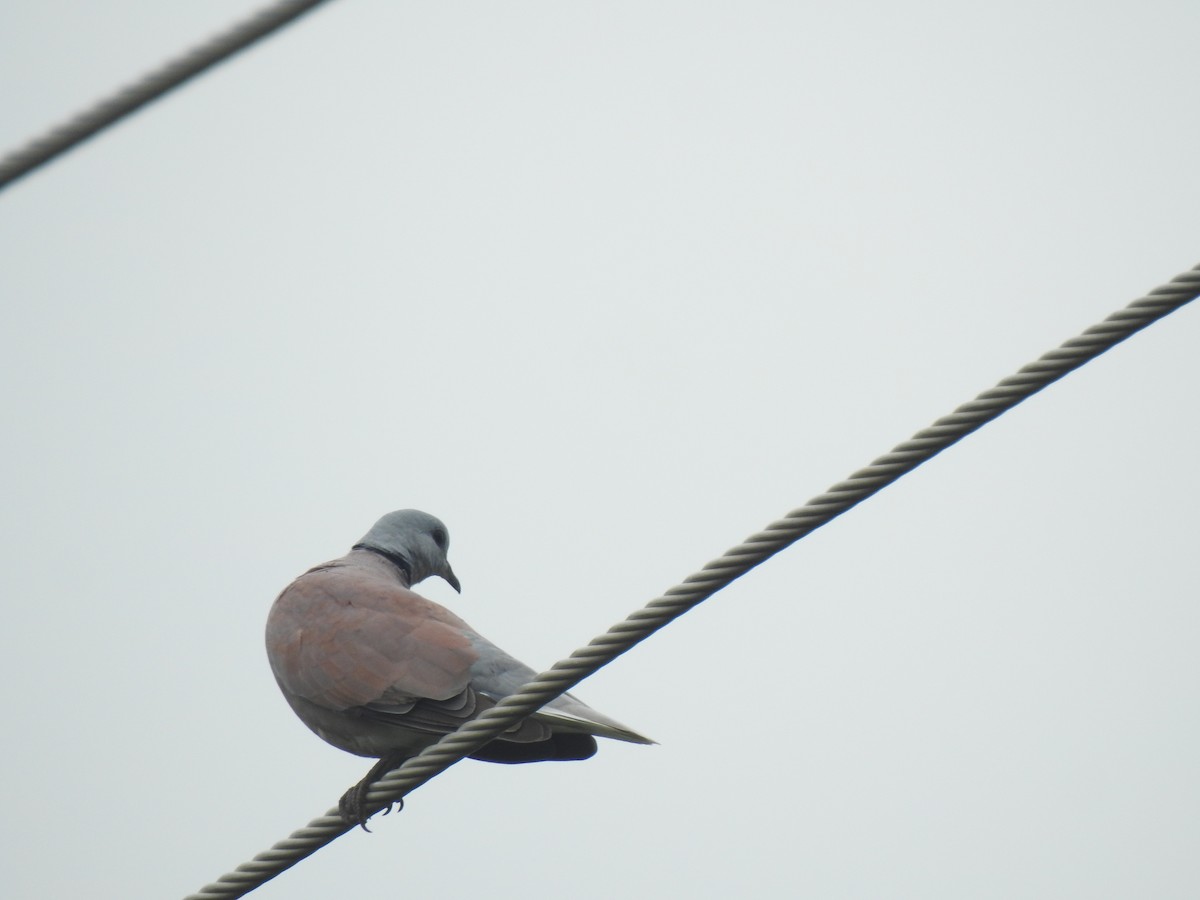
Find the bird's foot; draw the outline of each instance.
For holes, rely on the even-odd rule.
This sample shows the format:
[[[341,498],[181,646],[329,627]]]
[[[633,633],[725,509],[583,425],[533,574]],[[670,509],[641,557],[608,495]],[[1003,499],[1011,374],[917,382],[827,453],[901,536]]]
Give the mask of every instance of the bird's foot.
[[[369,832],[366,822],[373,813],[367,810],[367,798],[370,787],[377,781],[404,761],[405,756],[389,755],[380,759],[359,782],[347,791],[339,800],[338,809],[343,820],[349,824],[356,825]],[[392,811],[393,802],[389,802],[382,810],[385,815]],[[399,804],[397,809],[403,809],[404,801],[401,799],[395,802]]]

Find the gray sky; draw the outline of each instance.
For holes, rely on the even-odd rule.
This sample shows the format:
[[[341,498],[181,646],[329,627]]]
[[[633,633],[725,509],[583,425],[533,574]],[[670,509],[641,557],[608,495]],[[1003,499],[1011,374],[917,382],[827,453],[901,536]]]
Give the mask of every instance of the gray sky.
[[[270,601],[301,570],[344,552],[384,511],[413,505],[445,519],[464,596],[437,582],[423,590],[536,668],[552,663],[724,550],[1048,349],[1200,260],[1200,63],[1195,2],[826,4],[653,2],[420,4],[347,0],[325,9],[0,194],[6,482],[2,516],[9,613],[2,695],[9,735],[2,787],[13,814],[2,849],[6,897],[175,897],[191,892],[327,809],[369,764],[325,745],[293,718],[273,683],[260,643]],[[662,742],[652,749],[607,743],[589,763],[510,767],[463,763],[412,796],[404,812],[336,842],[254,895],[295,900],[386,893],[435,897],[616,896],[866,898],[1194,898],[1200,888],[1200,557],[1196,548],[1200,309],[1188,308],[1076,373],[738,583],[578,688],[582,698]],[[179,2],[8,3],[0,15],[0,147],[11,147],[253,8],[232,0]]]

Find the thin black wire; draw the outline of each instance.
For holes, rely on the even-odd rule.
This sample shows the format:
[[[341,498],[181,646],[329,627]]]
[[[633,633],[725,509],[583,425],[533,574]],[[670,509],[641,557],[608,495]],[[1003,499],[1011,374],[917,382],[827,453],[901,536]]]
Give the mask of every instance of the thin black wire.
[[[303,15],[327,0],[284,0],[263,9],[149,73],[56,127],[28,142],[0,159],[0,190],[126,116]]]
[[[730,550],[543,673],[509,697],[418,754],[377,782],[369,792],[367,810],[374,813],[411,792],[762,562],[843,513],[1040,390],[1200,295],[1200,264],[1041,357],[876,460]],[[333,809],[184,900],[233,900],[246,894],[353,828]]]

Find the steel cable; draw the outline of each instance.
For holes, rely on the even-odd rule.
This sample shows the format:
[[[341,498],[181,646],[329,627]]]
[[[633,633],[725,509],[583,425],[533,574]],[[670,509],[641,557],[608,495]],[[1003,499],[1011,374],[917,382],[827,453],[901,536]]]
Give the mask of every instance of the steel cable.
[[[303,15],[327,0],[284,0],[261,10],[147,74],[56,127],[33,139],[0,159],[0,190],[30,172],[183,83]]]
[[[411,792],[762,562],[854,506],[1035,393],[1144,328],[1200,296],[1200,264],[1041,357],[861,469],[730,550],[543,673],[509,697],[407,761],[376,783],[369,792],[368,809],[375,813]],[[333,809],[185,900],[241,897],[351,829]]]

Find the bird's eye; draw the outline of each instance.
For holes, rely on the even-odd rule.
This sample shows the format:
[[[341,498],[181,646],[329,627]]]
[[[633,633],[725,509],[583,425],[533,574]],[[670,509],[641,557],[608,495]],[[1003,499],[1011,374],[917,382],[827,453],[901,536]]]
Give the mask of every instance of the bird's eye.
[[[444,550],[447,545],[447,535],[442,529],[435,529],[431,535],[436,545]]]

